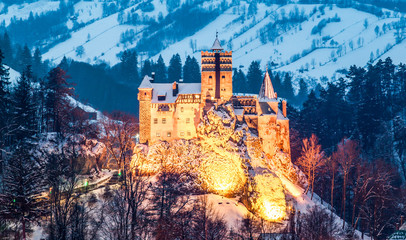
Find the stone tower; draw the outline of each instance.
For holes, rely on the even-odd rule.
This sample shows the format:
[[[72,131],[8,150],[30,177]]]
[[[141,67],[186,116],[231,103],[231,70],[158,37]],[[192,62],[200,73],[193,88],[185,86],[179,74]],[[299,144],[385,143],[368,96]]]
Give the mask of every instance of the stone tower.
[[[216,38],[212,47],[211,51],[201,52],[201,94],[203,102],[210,101],[220,101],[218,100],[228,101],[232,96],[232,52],[223,51],[223,49],[220,44],[216,33]]]
[[[153,89],[151,83],[151,78],[147,76],[145,76],[141,84],[138,89],[139,89],[138,97],[139,105],[139,123],[140,139],[140,143],[147,143],[150,141],[151,137],[151,107],[152,93]]]

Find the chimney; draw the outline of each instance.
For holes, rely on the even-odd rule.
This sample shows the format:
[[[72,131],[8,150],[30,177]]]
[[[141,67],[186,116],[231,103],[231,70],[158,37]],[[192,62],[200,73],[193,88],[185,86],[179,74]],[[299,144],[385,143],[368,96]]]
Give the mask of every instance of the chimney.
[[[178,93],[178,85],[176,81],[175,81],[172,86],[173,94],[173,96],[176,96]]]
[[[151,75],[152,78],[151,81],[153,83],[155,79],[155,72],[152,72]]]
[[[283,100],[282,103],[282,112],[284,117],[286,118],[287,116],[287,104],[286,100]]]

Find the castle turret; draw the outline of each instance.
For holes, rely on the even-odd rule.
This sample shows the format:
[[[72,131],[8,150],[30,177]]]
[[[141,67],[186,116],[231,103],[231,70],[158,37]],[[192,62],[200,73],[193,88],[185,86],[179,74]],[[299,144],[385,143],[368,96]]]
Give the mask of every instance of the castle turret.
[[[151,108],[152,92],[153,90],[151,82],[153,79],[147,76],[145,76],[143,80],[138,89],[139,89],[138,97],[139,103],[139,123],[140,139],[140,143],[146,143],[150,141],[151,137]]]
[[[207,101],[221,100],[228,101],[232,96],[232,52],[223,51],[217,33],[216,38],[211,49],[211,51],[201,52],[201,92],[203,101]]]

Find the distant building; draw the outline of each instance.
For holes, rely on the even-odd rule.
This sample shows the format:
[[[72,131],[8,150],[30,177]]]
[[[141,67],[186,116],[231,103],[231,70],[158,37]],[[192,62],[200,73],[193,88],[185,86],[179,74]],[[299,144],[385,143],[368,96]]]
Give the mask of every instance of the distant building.
[[[266,153],[273,154],[277,148],[286,153],[290,153],[289,134],[289,121],[286,110],[286,101],[282,101],[281,111],[277,95],[273,88],[268,72],[266,71],[259,95],[233,94],[232,89],[232,51],[223,51],[217,36],[211,50],[201,52],[201,83],[184,83],[180,80],[172,83],[154,83],[154,77],[145,76],[138,89],[140,129],[140,143],[152,143],[159,140],[168,141],[175,139],[191,139],[197,137],[196,130],[203,113],[208,110],[217,103],[232,102],[238,120],[246,122],[250,128],[256,129],[263,145],[263,149]]]

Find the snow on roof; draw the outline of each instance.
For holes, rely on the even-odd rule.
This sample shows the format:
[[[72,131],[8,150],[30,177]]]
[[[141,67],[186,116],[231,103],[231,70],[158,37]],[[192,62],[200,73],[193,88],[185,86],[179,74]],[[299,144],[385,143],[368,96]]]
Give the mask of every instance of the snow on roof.
[[[152,78],[147,75],[146,74],[142,81],[139,87],[137,88],[141,89],[145,89],[152,88],[151,82]]]
[[[237,109],[239,108],[235,108],[234,111],[237,116],[242,116],[244,112],[244,109],[243,108]]]
[[[178,95],[173,96],[173,91],[172,87],[173,83],[150,83],[151,87],[153,90],[152,103],[175,103],[176,99],[179,94],[200,94],[201,92],[201,83],[178,83],[178,88],[179,90]],[[166,96],[165,100],[158,100],[158,96],[165,96],[166,94]],[[141,83],[140,87],[143,84]]]

